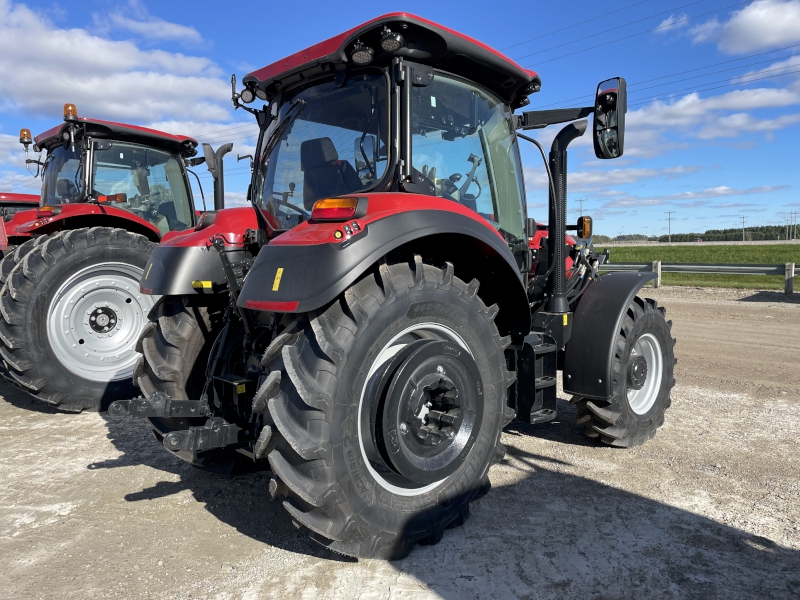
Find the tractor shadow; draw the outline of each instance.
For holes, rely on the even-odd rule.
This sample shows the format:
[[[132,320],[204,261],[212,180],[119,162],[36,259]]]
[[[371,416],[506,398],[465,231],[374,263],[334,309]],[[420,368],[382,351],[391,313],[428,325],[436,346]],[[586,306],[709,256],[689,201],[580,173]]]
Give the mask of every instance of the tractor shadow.
[[[757,302],[784,304],[800,304],[800,293],[797,291],[790,296],[780,291],[775,291],[761,290],[738,300],[740,302],[746,302],[759,303]]]
[[[56,414],[65,412],[32,396],[4,377],[0,376],[0,396],[9,404],[17,408],[33,412],[44,414]]]
[[[409,557],[381,565],[414,579],[442,598],[503,597],[577,597],[610,598],[672,597],[683,598],[793,598],[800,587],[800,552],[696,514],[565,471],[576,469],[566,461],[525,451],[521,436],[534,436],[559,446],[595,446],[574,423],[576,409],[566,401],[559,401],[559,418],[549,423],[533,426],[514,422],[505,429],[506,458],[489,473],[496,483],[487,496],[471,504],[471,517],[464,526],[447,530],[439,545],[415,546]],[[267,471],[230,476],[198,471],[171,455],[135,420],[106,417],[110,439],[124,455],[89,468],[112,468],[142,463],[180,476],[178,481],[163,481],[126,495],[125,500],[133,504],[189,490],[213,517],[236,529],[241,534],[270,546],[317,559],[330,565],[359,562],[333,553],[309,539],[305,532],[294,527],[280,500],[271,499],[268,489],[270,475]]]

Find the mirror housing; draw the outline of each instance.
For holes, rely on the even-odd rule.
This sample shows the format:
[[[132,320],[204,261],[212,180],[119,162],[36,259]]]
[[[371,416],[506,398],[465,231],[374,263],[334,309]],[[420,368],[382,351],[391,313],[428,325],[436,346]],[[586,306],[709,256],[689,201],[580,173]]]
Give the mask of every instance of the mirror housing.
[[[602,82],[598,85],[596,95],[594,107],[593,143],[596,157],[602,159],[613,159],[623,156],[624,143],[625,115],[627,111],[627,105],[626,82],[624,78],[616,77]]]

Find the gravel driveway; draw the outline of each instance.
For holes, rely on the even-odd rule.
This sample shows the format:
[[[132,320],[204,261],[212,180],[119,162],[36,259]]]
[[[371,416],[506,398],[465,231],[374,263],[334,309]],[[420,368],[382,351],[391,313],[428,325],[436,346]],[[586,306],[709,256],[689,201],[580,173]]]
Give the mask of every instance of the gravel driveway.
[[[491,469],[492,492],[474,505],[468,524],[448,531],[439,546],[416,547],[408,558],[395,562],[346,560],[328,553],[294,528],[279,502],[269,499],[267,472],[231,478],[195,471],[167,453],[151,437],[144,423],[95,414],[67,415],[48,408],[2,382],[0,388],[0,598],[510,598],[799,598],[800,590],[800,293],[790,299],[773,292],[663,288],[645,293],[660,300],[675,323],[678,382],[665,425],[653,441],[629,451],[600,447],[582,436],[572,407],[563,397],[557,421],[536,426],[511,424],[502,437],[509,451],[505,460]]]

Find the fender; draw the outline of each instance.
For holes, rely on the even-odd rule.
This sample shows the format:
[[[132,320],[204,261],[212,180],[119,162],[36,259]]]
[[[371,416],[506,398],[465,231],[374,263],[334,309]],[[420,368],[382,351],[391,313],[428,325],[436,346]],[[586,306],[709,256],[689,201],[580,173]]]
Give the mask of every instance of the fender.
[[[612,396],[614,344],[628,306],[641,288],[656,277],[656,273],[622,272],[606,273],[587,288],[580,300],[574,314],[572,335],[565,349],[563,373],[564,377],[564,392],[592,399],[606,399]]]
[[[145,268],[144,275],[139,286],[143,293],[157,295],[193,295],[213,293],[227,289],[227,283],[218,251],[213,246],[214,238],[220,236],[225,240],[226,252],[230,262],[240,261],[252,255],[244,250],[244,237],[246,230],[257,228],[257,222],[252,208],[228,208],[211,214],[206,222],[194,229],[181,232],[171,232],[161,244],[155,248]],[[211,282],[209,287],[194,287],[192,281]]]
[[[52,211],[37,210],[32,220],[17,227],[18,234],[38,235],[51,233],[63,229],[98,226],[117,227],[141,234],[156,242],[161,239],[161,232],[155,225],[129,211],[109,205],[104,205],[85,203],[55,205]]]
[[[498,303],[498,328],[504,333],[524,335],[530,331],[530,315],[527,296],[518,267],[506,242],[480,215],[452,201],[409,194],[387,194],[371,194],[366,215],[346,223],[306,222],[280,236],[262,249],[245,281],[239,297],[239,305],[246,308],[282,312],[310,312],[332,301],[390,252],[397,250],[410,254],[415,253],[440,261],[449,260],[455,264],[455,275],[469,283],[477,270],[484,273],[479,294],[486,304]],[[479,246],[480,252],[470,251]]]

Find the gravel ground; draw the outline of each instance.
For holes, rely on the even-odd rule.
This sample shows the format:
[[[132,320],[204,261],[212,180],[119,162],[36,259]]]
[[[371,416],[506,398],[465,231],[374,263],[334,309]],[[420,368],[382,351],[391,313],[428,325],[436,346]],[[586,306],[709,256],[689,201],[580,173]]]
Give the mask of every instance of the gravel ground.
[[[398,562],[342,560],[318,546],[293,527],[279,503],[269,499],[266,472],[231,478],[195,471],[167,453],[150,436],[144,423],[94,414],[68,415],[49,409],[6,384],[0,384],[0,474],[0,597],[5,598],[464,598],[797,598],[800,587],[800,367],[800,293],[789,299],[779,293],[663,287],[644,294],[659,299],[675,323],[678,382],[666,423],[655,439],[639,449],[619,450],[596,446],[574,424],[575,410],[563,399],[557,421],[536,426],[511,424],[503,435],[509,456],[489,472],[494,489],[474,506],[467,525],[448,531],[439,546],[417,547],[408,558]]]

